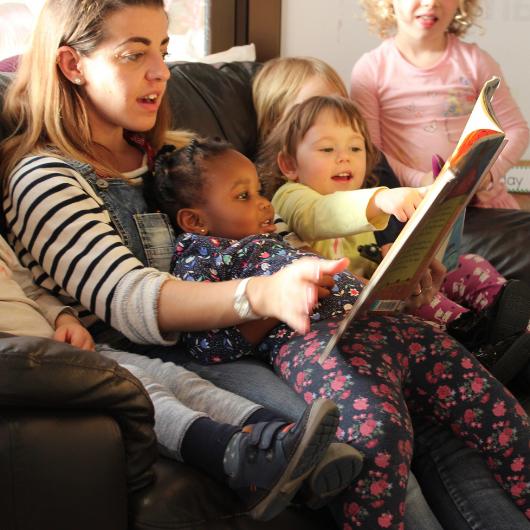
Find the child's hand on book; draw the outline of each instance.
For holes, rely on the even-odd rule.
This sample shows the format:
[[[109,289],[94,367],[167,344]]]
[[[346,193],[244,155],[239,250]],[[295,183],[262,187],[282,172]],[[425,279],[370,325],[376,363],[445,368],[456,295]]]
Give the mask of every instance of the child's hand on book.
[[[404,187],[389,189],[384,188],[380,190],[372,197],[371,201],[377,213],[370,209],[370,202],[366,213],[369,220],[382,212],[390,215],[394,215],[399,221],[403,222],[407,221],[420,203],[430,187],[426,186],[425,187],[417,188]],[[374,212],[374,216],[369,214]]]

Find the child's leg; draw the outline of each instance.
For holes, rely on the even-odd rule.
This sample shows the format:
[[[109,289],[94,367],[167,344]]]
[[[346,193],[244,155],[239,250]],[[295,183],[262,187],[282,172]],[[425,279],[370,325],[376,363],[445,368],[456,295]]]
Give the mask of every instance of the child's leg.
[[[530,435],[526,416],[513,397],[455,342],[445,334],[412,318],[396,318],[362,320],[355,322],[345,335],[339,346],[340,353],[330,356],[321,367],[317,361],[323,345],[327,342],[330,323],[320,323],[303,339],[295,339],[280,349],[276,361],[276,368],[282,375],[308,402],[318,396],[325,396],[335,400],[342,413],[339,434],[342,438],[353,441],[355,445],[365,456],[363,469],[355,485],[340,496],[341,505],[335,512],[342,524],[364,525],[368,528],[399,528],[402,521],[404,490],[408,475],[411,436],[408,412],[404,404],[400,388],[407,380],[407,389],[411,378],[431,381],[441,369],[459,362],[467,375],[478,366],[481,374],[485,374],[492,395],[503,397],[502,406],[488,400],[486,392],[475,400],[479,408],[491,403],[492,411],[488,417],[488,428],[480,427],[481,434],[496,433],[483,449],[501,460],[506,450],[513,449],[515,454],[503,462],[489,462],[497,474],[501,474],[503,486],[512,486],[508,478],[523,464],[528,468],[529,440]],[[430,394],[437,397],[453,386],[452,372],[449,368],[444,374],[443,385],[428,388],[421,397],[425,401]],[[519,434],[519,438],[506,440],[507,430],[498,422],[509,421]],[[456,419],[465,418],[466,402],[455,404]],[[461,391],[474,388],[475,381],[471,378],[460,385]],[[528,490],[519,497],[519,507],[525,511],[521,503],[528,502]],[[496,446],[496,439],[501,439],[504,446]]]
[[[415,310],[413,314],[425,320],[436,322],[444,327],[469,311],[479,312],[493,304],[504,285],[506,281],[486,259],[476,255],[468,254],[460,256],[457,268],[447,273],[440,291],[431,302]]]
[[[403,519],[405,496],[412,450],[412,431],[410,419],[401,389],[403,378],[406,373],[407,356],[398,334],[387,328],[383,334],[380,322],[356,321],[345,334],[339,346],[321,366],[317,360],[330,336],[330,329],[337,323],[321,322],[313,323],[311,331],[304,337],[296,336],[280,348],[275,359],[275,369],[308,403],[319,397],[333,399],[342,413],[337,436],[343,441],[348,441],[364,455],[363,467],[355,483],[333,502],[334,514],[341,528],[398,528]]]
[[[471,447],[476,448],[484,457],[495,478],[525,515],[530,520],[530,430],[529,419],[519,403],[477,360],[456,342],[434,330],[418,328],[418,332],[408,339],[416,342],[416,348],[410,348],[410,367],[405,389],[406,400],[411,411],[424,417],[433,417],[437,422],[445,424]]]
[[[330,400],[318,400],[309,407],[297,423],[291,423],[281,420],[271,420],[250,423],[252,417],[264,415],[261,407],[247,418],[247,423],[243,428],[214,421],[201,412],[194,411],[185,406],[166,388],[135,364],[120,363],[138,378],[153,400],[155,412],[155,432],[165,454],[195,466],[220,481],[227,483],[242,499],[251,517],[261,520],[268,520],[283,510],[324,455],[335,433],[338,421],[338,411]],[[188,371],[173,371],[174,375],[187,378]]]
[[[335,404],[321,400],[315,407],[308,408],[297,423],[290,423],[273,412],[230,392],[221,389],[190,371],[174,364],[125,352],[100,348],[100,352],[118,362],[138,378],[153,401],[155,413],[155,431],[163,454],[194,465],[216,479],[226,482],[243,497],[253,517],[262,519],[271,517],[284,507],[309,473],[308,492],[313,502],[318,502],[343,489],[358,472],[361,458],[357,451],[342,444],[335,444],[327,451],[329,443],[334,436],[338,419]],[[249,494],[249,484],[253,484],[258,487]],[[261,458],[268,451],[270,455]]]
[[[480,256],[472,254],[468,254],[460,256],[457,268],[447,274],[444,280],[441,290],[451,300],[477,312],[491,306],[495,301],[506,281],[506,279],[486,260]]]
[[[410,313],[424,320],[433,322],[445,329],[446,325],[460,317],[463,314],[469,312],[469,309],[450,299],[443,292],[438,292],[429,304],[425,304]]]
[[[121,351],[105,349],[100,352],[104,355],[111,358],[122,364],[133,365],[143,370],[160,387],[171,394],[187,408],[204,413],[216,421],[227,424],[243,426],[247,419],[262,407],[242,397],[220,388],[209,381],[186,369],[171,362],[165,362],[157,358],[153,358]],[[273,418],[279,418],[275,414]]]

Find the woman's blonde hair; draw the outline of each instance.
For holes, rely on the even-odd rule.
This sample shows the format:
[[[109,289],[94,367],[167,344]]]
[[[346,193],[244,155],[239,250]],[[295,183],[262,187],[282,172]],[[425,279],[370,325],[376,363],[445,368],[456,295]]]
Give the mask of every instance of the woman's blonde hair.
[[[286,179],[282,174],[277,162],[279,152],[296,161],[297,149],[305,136],[323,112],[331,112],[339,125],[348,125],[363,136],[365,144],[366,158],[366,176],[370,175],[378,160],[379,154],[370,139],[367,124],[359,111],[353,102],[345,97],[337,96],[314,96],[292,107],[264,142],[260,158],[260,164],[264,171],[261,176],[265,195],[270,198],[279,187],[285,183]]]
[[[330,84],[340,96],[348,97],[348,93],[344,84],[337,72],[328,64],[316,58],[308,57],[281,57],[267,61],[255,77],[252,88],[254,105],[256,112],[259,138],[264,141],[275,126],[282,118],[286,109],[291,106],[304,84],[312,77],[318,76]]]
[[[57,63],[57,51],[60,46],[70,46],[81,55],[89,55],[104,39],[104,23],[110,14],[129,6],[143,6],[164,8],[164,0],[47,0],[39,15],[28,50],[23,56],[16,76],[6,93],[3,113],[8,125],[13,132],[3,144],[0,153],[2,164],[2,174],[7,175],[21,158],[29,154],[48,153],[52,149],[57,155],[89,163],[99,173],[105,175],[116,175],[117,171],[106,165],[96,156],[85,103],[77,87],[64,76]],[[165,97],[160,107],[154,127],[144,135],[155,149],[166,143],[170,117]],[[177,143],[181,137],[173,135],[170,139]]]
[[[394,33],[397,24],[393,6],[393,0],[358,0],[365,13],[365,17],[371,30],[382,38],[386,38]],[[480,0],[460,0],[458,9],[447,31],[458,36],[464,35],[467,31],[475,22],[482,12],[480,5]]]

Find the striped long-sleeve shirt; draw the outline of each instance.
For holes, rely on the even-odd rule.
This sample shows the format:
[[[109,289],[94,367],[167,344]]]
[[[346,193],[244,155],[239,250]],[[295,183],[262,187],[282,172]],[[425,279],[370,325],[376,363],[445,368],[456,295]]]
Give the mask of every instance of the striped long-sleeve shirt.
[[[160,288],[170,275],[144,266],[127,248],[114,228],[102,202],[79,173],[61,159],[48,156],[30,156],[21,160],[9,177],[4,190],[3,204],[7,223],[9,240],[22,264],[30,270],[36,283],[61,298],[66,303],[75,307],[85,325],[89,326],[99,317],[133,341],[141,343],[166,344],[173,343],[175,338],[168,339],[161,336],[157,321],[157,307]],[[141,184],[144,168],[123,176],[133,184]]]

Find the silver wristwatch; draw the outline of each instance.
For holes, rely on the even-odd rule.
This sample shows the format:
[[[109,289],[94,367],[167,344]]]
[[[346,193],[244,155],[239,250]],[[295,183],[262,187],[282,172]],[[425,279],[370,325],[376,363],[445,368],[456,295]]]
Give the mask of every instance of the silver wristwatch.
[[[261,318],[253,311],[247,296],[246,291],[247,284],[250,278],[244,278],[238,285],[236,289],[234,294],[233,305],[234,309],[238,316],[244,320],[255,320]]]

